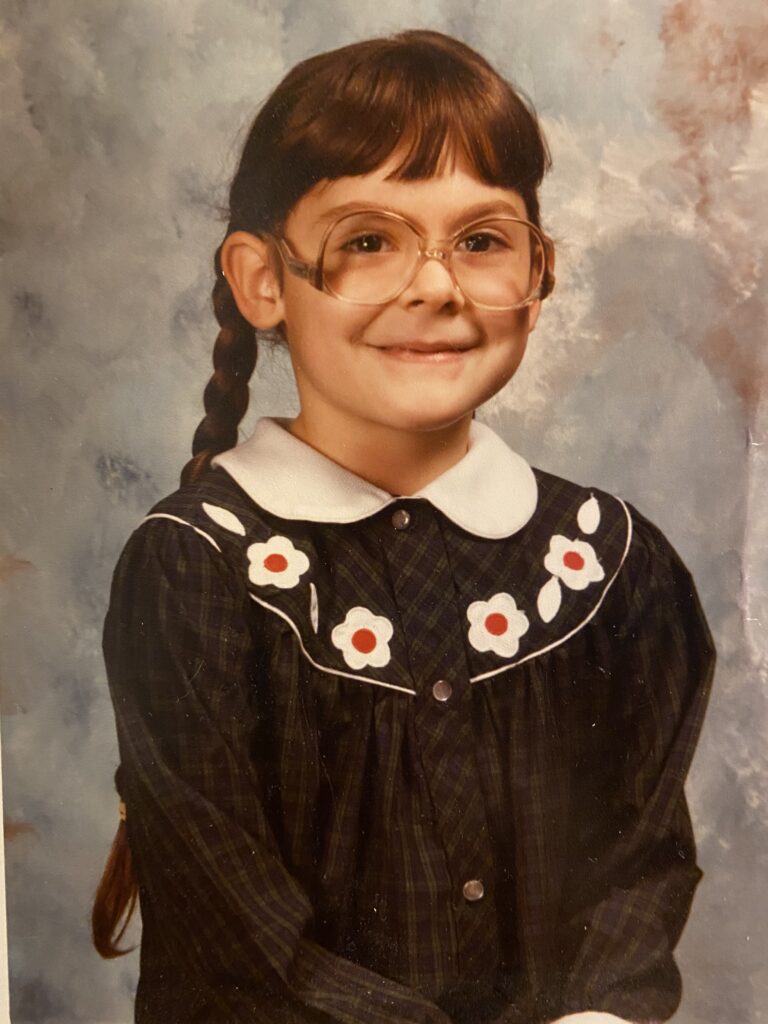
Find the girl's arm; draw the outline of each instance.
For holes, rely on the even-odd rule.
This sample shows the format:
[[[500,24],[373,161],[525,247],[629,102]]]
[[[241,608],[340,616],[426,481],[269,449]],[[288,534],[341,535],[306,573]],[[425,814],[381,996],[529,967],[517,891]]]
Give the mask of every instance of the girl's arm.
[[[629,555],[601,610],[580,638],[572,669],[586,723],[577,748],[568,837],[569,872],[563,888],[561,921],[553,949],[560,960],[555,976],[547,978],[535,1024],[657,1024],[673,1016],[681,998],[681,979],[673,955],[701,875],[684,790],[684,782],[701,728],[714,666],[714,648],[690,575],[661,533],[633,510],[634,534]],[[519,1017],[513,1008],[498,1016],[495,1024],[518,1023]]]
[[[311,1022],[448,1024],[449,1017],[417,993],[331,953],[312,940],[313,909],[305,892],[285,867],[260,798],[264,788],[249,744],[253,731],[252,688],[259,685],[246,591],[217,551],[189,527],[162,519],[145,523],[130,540],[116,571],[105,631],[105,655],[117,722],[129,838],[142,894],[142,906],[177,977],[183,978],[182,993],[152,992],[146,985],[164,984],[144,962],[139,995],[145,1004],[184,1006],[184,991],[211,1010],[206,1018],[236,1022]]]
[[[584,782],[572,850],[572,869],[565,902],[566,939],[562,947],[572,950],[561,1012],[576,1013],[565,1021],[582,1024],[581,1011],[601,1011],[631,1022],[655,1022],[670,1018],[681,997],[681,978],[672,954],[689,914],[693,894],[701,876],[683,785],[701,728],[711,682],[715,652],[692,579],[671,546],[654,526],[633,510],[635,534],[630,554],[603,616],[594,631],[594,662],[589,671],[606,673],[611,696],[607,721],[595,724],[605,737],[583,764]],[[594,786],[592,775],[608,781]]]

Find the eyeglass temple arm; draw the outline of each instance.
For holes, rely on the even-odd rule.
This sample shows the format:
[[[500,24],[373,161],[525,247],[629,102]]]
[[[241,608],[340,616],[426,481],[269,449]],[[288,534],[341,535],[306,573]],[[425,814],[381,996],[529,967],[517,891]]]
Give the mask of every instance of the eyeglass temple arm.
[[[321,270],[319,265],[306,262],[299,259],[291,253],[284,239],[278,238],[276,240],[279,253],[287,269],[295,276],[308,281],[313,287],[321,289]]]

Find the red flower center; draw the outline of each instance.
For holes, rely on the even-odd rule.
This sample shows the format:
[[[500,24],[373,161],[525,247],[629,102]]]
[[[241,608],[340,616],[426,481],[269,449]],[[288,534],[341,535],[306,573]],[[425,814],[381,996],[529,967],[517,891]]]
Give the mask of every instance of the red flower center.
[[[498,636],[502,635],[507,631],[509,623],[507,617],[499,612],[488,614],[485,620],[485,628],[491,635]]]
[[[376,636],[372,630],[366,628],[362,628],[355,631],[351,639],[352,646],[361,653],[367,654],[375,649],[377,642]]]
[[[268,571],[276,573],[283,572],[288,566],[288,561],[284,555],[277,553],[272,553],[265,558],[263,564]]]
[[[576,551],[568,551],[563,556],[563,564],[568,568],[576,571],[583,569],[585,562],[584,558]]]

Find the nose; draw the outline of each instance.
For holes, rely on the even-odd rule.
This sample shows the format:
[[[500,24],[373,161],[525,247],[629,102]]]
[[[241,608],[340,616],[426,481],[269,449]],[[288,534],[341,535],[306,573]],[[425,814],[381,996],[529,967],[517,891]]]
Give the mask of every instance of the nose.
[[[419,305],[423,303],[439,308],[449,306],[460,310],[465,304],[465,298],[455,281],[447,254],[437,248],[425,252],[413,278],[399,298],[407,305]]]

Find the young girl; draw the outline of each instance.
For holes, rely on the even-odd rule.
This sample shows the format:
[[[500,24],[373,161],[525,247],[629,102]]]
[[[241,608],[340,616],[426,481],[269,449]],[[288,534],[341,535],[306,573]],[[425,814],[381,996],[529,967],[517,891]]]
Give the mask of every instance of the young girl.
[[[409,1024],[661,1021],[674,1013],[682,987],[672,955],[700,876],[683,788],[706,702],[714,652],[689,574],[658,530],[619,498],[534,470],[473,414],[513,376],[553,281],[553,245],[541,230],[537,192],[549,157],[534,114],[504,79],[467,46],[435,32],[407,32],[313,57],[291,70],[255,118],[231,191],[229,224],[215,261],[214,307],[220,327],[204,409],[179,491],[156,505],[128,542],[115,574],[104,647],[119,736],[122,823],[94,911],[95,944],[104,955],[118,955],[116,932],[139,892],[143,928],[136,1019],[140,1022],[405,1022]],[[260,419],[250,440],[237,444],[260,331],[288,346],[301,403],[296,419]]]

